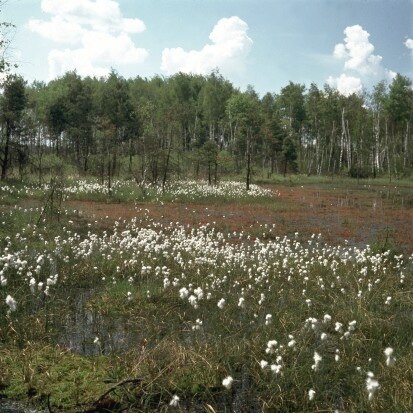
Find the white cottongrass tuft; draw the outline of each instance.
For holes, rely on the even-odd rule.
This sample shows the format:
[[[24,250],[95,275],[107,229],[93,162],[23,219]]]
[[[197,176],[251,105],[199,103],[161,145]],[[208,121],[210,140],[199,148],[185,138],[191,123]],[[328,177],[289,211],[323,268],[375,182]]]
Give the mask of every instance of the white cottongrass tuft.
[[[319,365],[322,359],[322,357],[323,356],[319,355],[315,350],[313,358],[314,360],[314,364],[311,366],[314,371],[318,371],[319,369]]]
[[[30,291],[31,291],[34,295],[35,291],[37,284],[35,279],[33,278],[31,278],[29,282]]]
[[[197,299],[198,298],[194,295],[190,295],[188,299],[188,301],[196,310],[199,307]]]
[[[295,348],[296,344],[296,340],[292,339],[287,343],[287,346],[291,348]]]
[[[231,376],[227,376],[227,377],[223,379],[222,384],[226,389],[230,389],[232,387],[233,379]]]
[[[223,309],[225,305],[225,300],[226,299],[222,298],[218,301],[217,306],[221,309]]]
[[[276,347],[278,344],[279,343],[275,340],[271,340],[269,341],[268,341],[266,350],[265,350],[267,354],[273,354],[275,351]]]
[[[278,364],[272,364],[270,367],[271,371],[275,374],[279,374],[281,370],[282,366]]]
[[[342,333],[343,331],[343,324],[339,322],[336,322],[335,325],[335,331],[339,333]]]
[[[177,407],[179,403],[180,399],[177,395],[173,395],[173,396],[169,404],[169,405],[173,407]]]
[[[329,323],[330,322],[332,318],[329,314],[325,314],[323,318],[323,322],[325,323]]]
[[[314,398],[316,392],[314,391],[316,390],[310,389],[308,392],[308,397],[311,402]]]
[[[390,347],[387,347],[384,351],[384,353],[386,357],[386,365],[390,367],[394,365],[396,360],[396,359],[393,355],[394,349]]]
[[[199,318],[197,319],[196,319],[195,323],[192,327],[192,329],[193,331],[200,330],[202,326],[203,322]]]
[[[194,294],[196,295],[198,300],[202,300],[204,296],[204,293],[201,287],[199,287],[194,290]]]
[[[264,360],[261,360],[260,363],[261,369],[265,369],[268,365],[268,362]]]
[[[377,380],[374,379],[374,375],[372,372],[368,372],[367,375],[366,383],[366,387],[368,394],[368,399],[371,401],[373,398],[374,394],[380,387],[380,386]]]
[[[346,331],[341,338],[342,339],[349,339],[350,335],[350,331]]]
[[[354,320],[348,323],[348,331],[350,331],[350,332],[355,330],[357,322],[358,321]]]
[[[11,312],[16,311],[17,307],[17,303],[15,299],[12,296],[8,295],[7,296],[5,301],[9,308],[10,313]]]
[[[189,293],[188,289],[184,287],[179,290],[179,295],[181,299],[184,299],[188,297]]]

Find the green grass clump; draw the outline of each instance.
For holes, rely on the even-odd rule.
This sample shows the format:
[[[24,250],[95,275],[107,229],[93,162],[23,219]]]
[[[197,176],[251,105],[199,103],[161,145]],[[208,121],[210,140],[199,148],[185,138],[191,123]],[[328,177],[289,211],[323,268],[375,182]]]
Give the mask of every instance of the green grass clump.
[[[101,356],[92,358],[87,358],[74,354],[67,350],[58,346],[54,346],[28,343],[24,348],[18,349],[0,346],[0,369],[2,373],[1,381],[5,388],[2,395],[15,399],[29,400],[33,404],[40,406],[47,407],[47,399],[50,398],[50,404],[58,408],[70,408],[92,402],[106,389],[105,380],[117,378],[111,377],[111,365],[106,357]]]

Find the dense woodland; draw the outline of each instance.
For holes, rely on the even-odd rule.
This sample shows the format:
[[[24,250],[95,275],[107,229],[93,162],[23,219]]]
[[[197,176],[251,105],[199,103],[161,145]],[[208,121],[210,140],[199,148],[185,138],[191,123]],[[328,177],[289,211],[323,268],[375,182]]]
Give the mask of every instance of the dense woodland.
[[[68,72],[62,77],[48,83],[36,82],[30,85],[21,77],[10,74],[3,83],[0,104],[0,156],[1,180],[34,176],[41,181],[51,173],[95,175],[110,185],[114,178],[127,177],[153,184],[164,184],[170,179],[192,177],[208,179],[211,184],[228,175],[242,174],[248,185],[252,177],[270,178],[273,173],[295,173],[323,175],[348,175],[354,177],[386,176],[391,180],[411,175],[413,168],[413,97],[412,80],[398,74],[391,84],[379,83],[368,93],[345,97],[326,85],[322,90],[313,83],[308,89],[304,85],[291,82],[277,94],[266,93],[262,98],[250,87],[242,93],[216,71],[205,77],[180,73],[168,78],[161,77],[125,79],[113,71],[107,78],[82,78],[75,72]]]

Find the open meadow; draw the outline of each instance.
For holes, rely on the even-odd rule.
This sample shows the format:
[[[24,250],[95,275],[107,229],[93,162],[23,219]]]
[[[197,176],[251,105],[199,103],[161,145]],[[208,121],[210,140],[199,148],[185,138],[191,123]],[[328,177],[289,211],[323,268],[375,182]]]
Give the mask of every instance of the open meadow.
[[[118,411],[179,412],[409,412],[413,407],[413,185],[407,181],[391,182],[377,180],[317,179],[297,176],[254,184],[247,193],[242,182],[221,182],[217,187],[194,181],[171,182],[164,191],[127,181],[114,182],[111,191],[97,182],[77,179],[40,185],[16,182],[0,184],[0,403],[16,399],[39,410],[89,412]]]

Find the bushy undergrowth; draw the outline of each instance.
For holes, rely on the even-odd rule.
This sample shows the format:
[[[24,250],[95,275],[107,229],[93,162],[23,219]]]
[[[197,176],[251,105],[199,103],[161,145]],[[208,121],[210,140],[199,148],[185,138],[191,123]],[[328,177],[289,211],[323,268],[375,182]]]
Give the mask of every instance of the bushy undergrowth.
[[[140,379],[133,385],[120,385],[106,396],[114,408],[132,407],[142,411],[208,411],[207,404],[215,411],[288,411],[409,412],[413,405],[413,358],[411,328],[413,309],[412,256],[378,253],[371,248],[325,245],[319,235],[306,240],[277,236],[269,225],[258,240],[243,232],[220,233],[211,226],[191,228],[174,223],[166,225],[151,221],[144,210],[138,210],[136,219],[116,223],[107,231],[96,231],[91,223],[80,231],[71,220],[51,236],[47,228],[27,221],[19,228],[16,219],[12,232],[0,245],[0,385],[7,396],[29,398],[44,406],[48,398],[53,407],[72,408],[95,400],[115,383],[121,383],[128,379]]]

